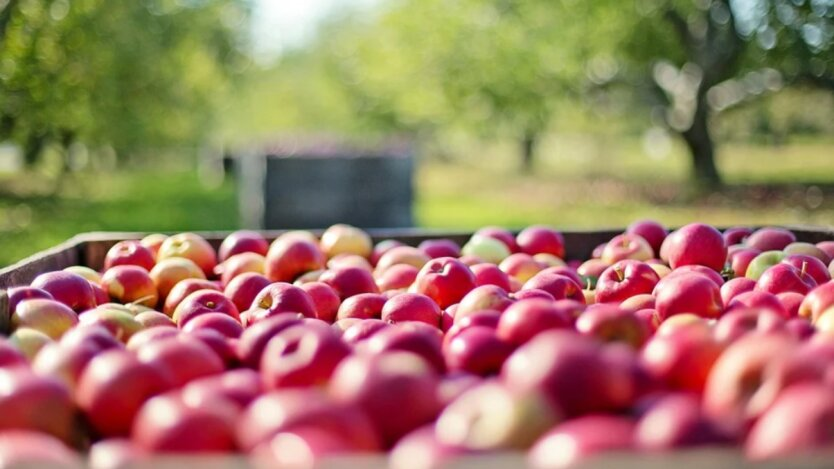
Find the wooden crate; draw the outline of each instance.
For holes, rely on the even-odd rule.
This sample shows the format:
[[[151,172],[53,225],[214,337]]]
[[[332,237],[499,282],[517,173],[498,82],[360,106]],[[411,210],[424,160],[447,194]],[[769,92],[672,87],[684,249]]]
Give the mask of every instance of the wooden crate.
[[[5,290],[9,287],[28,284],[40,273],[61,269],[73,265],[83,265],[100,270],[107,252],[117,241],[129,239],[141,239],[146,233],[93,232],[79,235],[53,248],[41,252],[0,270],[0,333],[8,331],[9,319],[8,300]],[[651,455],[628,453],[603,455],[576,467],[592,469],[662,469],[673,467],[680,469],[730,468],[793,468],[820,469],[834,467],[834,452],[763,463],[753,463],[745,460],[740,452],[734,449],[716,448]],[[621,228],[596,230],[563,230],[568,259],[587,259],[596,246],[623,232]],[[425,239],[448,238],[464,245],[472,232],[411,229],[370,229],[374,243],[384,239],[395,239],[414,246]],[[208,468],[247,468],[251,466],[244,458],[236,456],[224,457],[199,456],[195,457],[163,457],[148,463],[147,468],[178,468],[185,464]],[[493,455],[462,458],[450,467],[456,469],[526,468],[525,454],[509,452]],[[362,456],[356,457],[336,458],[324,465],[325,468],[340,469],[364,468],[381,469],[388,466],[384,456]],[[813,243],[834,239],[834,228],[803,226],[785,226],[796,234],[798,240]],[[200,232],[216,249],[229,232]],[[264,236],[271,241],[284,231],[263,231]],[[311,230],[317,234],[321,231]]]

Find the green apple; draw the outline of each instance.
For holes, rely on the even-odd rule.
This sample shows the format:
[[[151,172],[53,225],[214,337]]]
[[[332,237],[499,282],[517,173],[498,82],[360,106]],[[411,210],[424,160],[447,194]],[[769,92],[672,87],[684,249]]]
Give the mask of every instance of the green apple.
[[[511,254],[508,247],[502,242],[496,239],[487,236],[475,235],[463,246],[461,253],[465,256],[474,256],[482,259],[487,262],[498,264]]]
[[[781,262],[787,255],[782,251],[765,251],[754,258],[749,265],[746,272],[746,277],[757,281],[768,268]]]

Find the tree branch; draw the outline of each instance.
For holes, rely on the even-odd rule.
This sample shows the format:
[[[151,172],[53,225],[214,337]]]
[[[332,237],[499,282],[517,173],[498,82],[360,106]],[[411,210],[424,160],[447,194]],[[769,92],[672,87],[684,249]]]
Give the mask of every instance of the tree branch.
[[[0,45],[5,41],[6,32],[12,17],[12,13],[16,6],[19,0],[9,0],[5,7],[0,10]]]
[[[679,12],[669,4],[664,12],[663,16],[671,25],[675,31],[681,43],[689,55],[695,50],[695,38],[691,33],[687,22]]]

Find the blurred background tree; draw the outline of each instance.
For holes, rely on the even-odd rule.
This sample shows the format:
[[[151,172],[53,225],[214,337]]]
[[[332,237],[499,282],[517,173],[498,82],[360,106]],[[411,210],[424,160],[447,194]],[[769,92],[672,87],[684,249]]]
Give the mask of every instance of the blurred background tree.
[[[84,155],[115,155],[119,162],[134,157],[202,144],[210,135],[217,104],[224,99],[235,76],[249,62],[241,47],[248,9],[244,0],[151,0],[119,1],[97,0],[7,0],[0,3],[0,140],[13,140],[22,147],[25,164],[30,167],[38,163],[46,148],[51,146],[67,156],[70,147],[86,149]],[[64,165],[72,164],[71,160],[65,156]]]

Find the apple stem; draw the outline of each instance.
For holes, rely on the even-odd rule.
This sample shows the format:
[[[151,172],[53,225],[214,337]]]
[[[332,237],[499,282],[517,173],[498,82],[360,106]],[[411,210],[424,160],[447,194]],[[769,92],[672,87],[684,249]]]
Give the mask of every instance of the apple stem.
[[[614,267],[614,270],[620,282],[624,280],[624,273],[622,269],[618,267]]]
[[[801,267],[800,276],[803,277],[806,275],[807,263],[807,261],[803,261]]]

